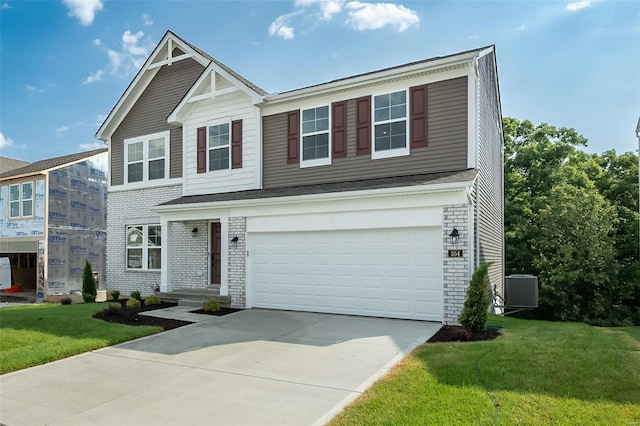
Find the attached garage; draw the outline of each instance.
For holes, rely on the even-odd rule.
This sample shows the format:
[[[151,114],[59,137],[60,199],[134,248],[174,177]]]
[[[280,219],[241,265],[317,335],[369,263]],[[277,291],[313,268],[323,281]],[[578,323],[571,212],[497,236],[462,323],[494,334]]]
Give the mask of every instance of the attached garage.
[[[443,267],[441,226],[423,226],[417,227],[269,232],[248,232],[249,296],[253,307],[436,321],[443,322]]]

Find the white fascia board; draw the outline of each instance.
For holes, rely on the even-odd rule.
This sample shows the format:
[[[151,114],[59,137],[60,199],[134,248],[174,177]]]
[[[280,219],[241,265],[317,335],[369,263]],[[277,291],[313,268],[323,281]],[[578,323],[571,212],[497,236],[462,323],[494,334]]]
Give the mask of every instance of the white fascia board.
[[[471,61],[478,57],[478,51],[473,51],[467,53],[417,64],[409,65],[388,70],[370,73],[356,77],[348,78],[280,94],[280,93],[265,96],[265,103],[270,105],[283,102],[287,102],[311,96],[316,96],[326,92],[349,89],[355,87],[387,80],[403,78],[407,78],[413,75],[421,72],[434,71],[440,68],[444,68],[469,65]]]
[[[468,147],[467,158],[467,168],[471,168],[478,169],[479,135],[479,87],[479,82],[478,63],[476,59],[473,66],[469,71],[467,82],[468,86],[467,101],[467,115],[468,123],[467,127],[468,131],[467,142]]]
[[[203,72],[177,106],[176,106],[167,119],[167,123],[172,124],[180,124],[184,123],[184,117],[182,113],[189,103],[192,98],[199,95],[193,95],[204,83],[212,78],[212,73],[220,74],[224,78],[250,97],[254,105],[256,105],[263,102],[264,97],[251,89],[231,74],[214,62],[212,61]],[[211,94],[215,97],[215,92]]]
[[[152,210],[159,213],[174,212],[180,212],[229,208],[275,205],[324,201],[336,201],[348,199],[358,199],[373,198],[385,196],[430,194],[442,192],[458,192],[472,185],[472,181],[461,182],[438,184],[429,184],[417,186],[377,189],[331,193],[315,194],[255,199],[225,201],[159,206],[155,206]]]
[[[173,47],[177,47],[183,51],[190,54],[192,58],[201,64],[206,67],[210,61],[172,33],[167,31],[143,65],[107,117],[94,136],[98,139],[106,142],[111,136],[117,127],[122,121],[131,108],[156,74],[161,67],[149,69],[158,55],[164,52],[165,45],[171,39]]]

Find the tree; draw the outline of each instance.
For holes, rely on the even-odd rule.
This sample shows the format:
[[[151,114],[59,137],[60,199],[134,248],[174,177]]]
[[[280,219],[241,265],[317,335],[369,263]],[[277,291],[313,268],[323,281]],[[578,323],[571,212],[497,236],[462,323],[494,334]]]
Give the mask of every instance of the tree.
[[[491,263],[481,264],[474,272],[467,291],[463,309],[459,318],[460,324],[465,328],[471,331],[476,331],[485,330],[488,317],[488,311],[490,303],[490,286],[487,274]]]
[[[83,271],[83,275],[82,294],[84,302],[87,303],[95,302],[97,294],[96,282],[92,270],[91,265],[87,260]]]
[[[575,129],[559,128],[545,124],[535,125],[529,121],[505,118],[503,122],[505,150],[505,245],[507,274],[518,273],[530,273],[540,277],[540,308],[533,313],[536,317],[546,319],[570,319],[606,325],[613,324],[640,323],[640,263],[638,259],[638,157],[632,153],[616,155],[615,151],[608,151],[600,155],[587,153],[582,150],[588,143]]]

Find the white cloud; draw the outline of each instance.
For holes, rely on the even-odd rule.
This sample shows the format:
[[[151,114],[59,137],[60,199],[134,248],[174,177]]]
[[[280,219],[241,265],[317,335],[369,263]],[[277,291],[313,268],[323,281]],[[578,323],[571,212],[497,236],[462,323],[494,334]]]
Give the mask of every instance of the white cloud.
[[[105,143],[101,142],[94,142],[90,143],[87,143],[79,144],[78,147],[80,150],[87,151],[103,148],[105,148]]]
[[[516,29],[519,31],[523,31],[529,28],[528,27],[528,26],[526,22],[524,22]]]
[[[11,6],[6,2],[4,2],[0,7],[1,10],[6,10],[11,9]]]
[[[103,70],[99,70],[91,74],[83,81],[83,84],[89,84],[97,82],[102,80],[102,76],[104,75],[104,71]]]
[[[154,24],[154,22],[147,13],[143,13],[142,17],[143,25],[148,26],[150,26]]]
[[[84,122],[76,122],[75,124],[62,126],[55,129],[56,135],[56,137],[61,137],[64,133],[73,128],[84,125]]]
[[[470,40],[475,40],[479,38],[479,36],[475,34],[473,35],[469,35],[468,38]]]
[[[94,39],[93,42],[94,46],[101,46],[102,44],[101,40],[98,38]]]
[[[106,119],[107,115],[101,114],[97,114],[95,120],[95,125],[97,126],[101,126],[105,119]]]
[[[295,36],[293,27],[289,26],[290,19],[297,13],[290,13],[288,14],[282,15],[277,18],[271,24],[268,31],[269,35],[273,36],[277,36],[287,40],[292,40]]]
[[[12,139],[5,137],[3,133],[1,131],[0,133],[0,149],[14,146],[14,142]]]
[[[106,46],[104,41],[95,42],[99,39],[94,40],[93,44],[106,52],[109,62],[106,66],[92,73],[85,79],[84,84],[88,84],[100,81],[107,75],[111,75],[119,77],[128,77],[142,66],[147,57],[152,46],[144,37],[144,34],[141,30],[134,33],[127,29],[121,36],[121,49],[117,50]]]
[[[29,84],[25,84],[24,89],[27,93],[31,95],[36,94],[40,94],[45,93],[45,90],[43,88],[39,88],[35,86]]]
[[[328,21],[331,20],[334,15],[342,11],[343,6],[345,2],[344,0],[296,0],[294,4],[296,8],[306,8],[313,5],[318,5],[321,11],[322,17],[323,19]]]
[[[568,11],[573,12],[586,8],[591,7],[591,6],[593,2],[592,0],[583,0],[581,1],[573,2],[568,4],[565,9]]]
[[[365,3],[357,1],[353,1],[346,4],[346,8],[349,9],[349,18],[348,23],[354,28],[359,31],[380,29],[386,26],[394,27],[398,32],[402,32],[413,26],[418,26],[420,20],[416,12],[403,6],[389,3]]]
[[[69,10],[68,15],[74,17],[78,18],[81,24],[86,26],[91,25],[95,17],[96,13],[103,9],[103,4],[102,0],[62,0],[63,4],[65,4]]]

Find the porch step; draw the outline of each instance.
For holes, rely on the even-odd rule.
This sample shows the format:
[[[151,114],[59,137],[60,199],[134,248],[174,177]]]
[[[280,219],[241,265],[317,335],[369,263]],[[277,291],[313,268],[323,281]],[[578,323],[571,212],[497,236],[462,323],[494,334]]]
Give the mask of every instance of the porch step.
[[[178,303],[179,306],[193,307],[197,309],[202,307],[203,303],[207,300],[213,298],[218,300],[221,307],[231,307],[231,300],[229,296],[220,296],[218,290],[210,289],[183,289],[170,292],[162,293],[162,292],[158,294],[161,300],[173,303]]]

